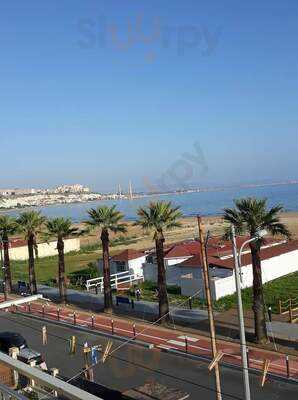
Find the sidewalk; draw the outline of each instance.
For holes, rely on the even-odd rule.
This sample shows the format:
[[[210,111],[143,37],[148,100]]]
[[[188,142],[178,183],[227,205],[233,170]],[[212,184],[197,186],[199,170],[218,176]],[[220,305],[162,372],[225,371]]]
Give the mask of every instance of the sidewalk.
[[[89,292],[78,291],[70,289],[67,290],[67,303],[77,305],[84,309],[96,312],[102,311],[104,303],[104,299],[102,294],[97,295]],[[155,320],[158,315],[158,302],[141,301],[134,301],[134,309],[127,305],[123,305],[115,306],[115,311],[116,313],[129,315],[138,318],[151,321]],[[195,326],[198,322],[207,320],[208,314],[206,310],[195,309],[191,310],[186,308],[178,307],[170,307],[171,315],[174,323],[184,323]],[[38,285],[38,291],[45,297],[55,301],[59,299],[58,289],[42,285]]]
[[[285,321],[281,321],[279,316],[273,314],[273,322],[267,322],[267,326],[268,334],[272,339],[279,339],[282,341],[293,342],[291,347],[298,351],[298,324],[292,324]],[[237,309],[231,309],[223,313],[218,314],[215,318],[215,322],[219,329],[234,332],[238,332],[238,326],[239,326]],[[252,310],[246,310],[244,314],[245,329],[248,337],[254,332],[254,315]]]

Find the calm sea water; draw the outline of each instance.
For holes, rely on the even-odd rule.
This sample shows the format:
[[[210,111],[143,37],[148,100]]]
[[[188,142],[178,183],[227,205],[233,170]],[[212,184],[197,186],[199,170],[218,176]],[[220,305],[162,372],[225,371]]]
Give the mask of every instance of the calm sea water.
[[[86,212],[89,208],[98,206],[104,204],[111,205],[116,204],[119,210],[125,214],[125,219],[132,220],[136,218],[136,211],[139,206],[148,204],[152,200],[163,200],[171,201],[176,205],[180,206],[182,211],[185,216],[190,216],[198,214],[205,215],[213,215],[220,214],[224,207],[228,207],[233,205],[233,200],[240,197],[253,196],[261,198],[267,198],[270,206],[281,203],[284,207],[286,211],[298,211],[298,185],[283,185],[279,186],[271,186],[255,188],[235,189],[228,189],[223,191],[213,192],[188,193],[180,195],[171,195],[155,196],[132,200],[120,200],[96,201],[92,202],[63,205],[56,205],[38,208],[46,217],[60,217],[58,216],[70,217],[75,222],[84,221],[87,217]],[[17,215],[17,211],[11,211],[10,214]]]

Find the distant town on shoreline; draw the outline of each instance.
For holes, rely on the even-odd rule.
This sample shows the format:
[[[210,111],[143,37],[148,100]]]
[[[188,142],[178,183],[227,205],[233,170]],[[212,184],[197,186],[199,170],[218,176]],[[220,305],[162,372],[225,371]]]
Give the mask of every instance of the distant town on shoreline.
[[[193,187],[163,191],[159,190],[148,192],[134,192],[130,180],[127,192],[123,192],[119,184],[117,192],[111,193],[102,193],[93,191],[88,187],[81,184],[63,185],[52,188],[42,189],[27,188],[21,189],[0,189],[0,209],[6,210],[30,207],[42,207],[52,205],[82,203],[93,201],[106,200],[130,200],[159,195],[176,195],[190,193],[223,191],[231,189],[239,189],[291,185],[298,185],[298,180],[292,180],[290,181],[263,183],[255,183],[239,185],[227,185],[201,188]]]

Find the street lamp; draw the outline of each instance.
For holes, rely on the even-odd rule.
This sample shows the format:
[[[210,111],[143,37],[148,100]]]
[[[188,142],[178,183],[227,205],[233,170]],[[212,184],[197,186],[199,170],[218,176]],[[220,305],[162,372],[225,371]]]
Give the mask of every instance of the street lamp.
[[[246,342],[244,321],[242,300],[241,289],[242,278],[241,265],[241,257],[243,250],[246,245],[250,243],[258,240],[263,237],[267,234],[267,230],[259,230],[256,235],[256,236],[244,242],[241,247],[238,255],[237,249],[235,228],[233,224],[231,227],[232,239],[233,251],[235,266],[235,279],[237,295],[238,314],[239,322],[240,337],[241,351],[242,363],[244,386],[244,396],[245,400],[251,400],[248,368],[247,351]]]
[[[263,229],[261,230],[257,230],[256,235],[252,238],[244,242],[240,248],[238,257],[238,261],[240,277],[241,283],[243,283],[242,278],[242,270],[241,272],[242,265],[241,261],[242,255],[244,249],[248,244],[258,240],[264,237],[268,234],[267,230]]]

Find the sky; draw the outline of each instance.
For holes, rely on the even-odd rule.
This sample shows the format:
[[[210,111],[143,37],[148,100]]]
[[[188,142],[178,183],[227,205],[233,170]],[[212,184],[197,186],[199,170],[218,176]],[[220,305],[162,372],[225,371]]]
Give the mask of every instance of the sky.
[[[187,0],[107,0],[53,0],[46,2],[34,0],[9,0],[0,4],[0,140],[0,187],[50,187],[65,183],[82,183],[100,191],[114,191],[119,183],[126,189],[130,178],[137,190],[150,190],[156,187],[165,188],[297,179],[297,161],[298,25],[298,2],[271,0],[243,2],[228,0],[209,1]]]

